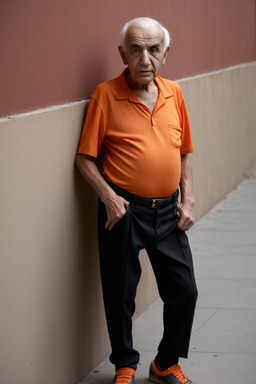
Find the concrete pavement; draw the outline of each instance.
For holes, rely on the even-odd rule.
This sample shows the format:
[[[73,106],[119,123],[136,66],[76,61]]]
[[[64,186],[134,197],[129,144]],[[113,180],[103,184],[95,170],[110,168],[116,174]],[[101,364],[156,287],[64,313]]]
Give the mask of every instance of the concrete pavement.
[[[195,270],[199,294],[191,342],[189,360],[181,359],[180,364],[185,374],[197,384],[256,384],[256,201],[256,179],[255,175],[246,179],[211,211],[199,221],[195,225],[189,232],[189,237],[194,257]],[[141,360],[137,370],[136,379],[136,384],[147,384],[148,370],[150,362],[154,358],[157,346],[162,334],[162,304],[159,298],[134,322],[134,344],[141,354]],[[114,372],[113,367],[106,359],[83,379],[79,384],[111,384]]]

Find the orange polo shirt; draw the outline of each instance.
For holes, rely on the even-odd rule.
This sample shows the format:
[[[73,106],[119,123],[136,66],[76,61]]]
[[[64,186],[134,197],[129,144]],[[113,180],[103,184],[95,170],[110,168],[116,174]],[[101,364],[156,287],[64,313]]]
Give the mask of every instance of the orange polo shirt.
[[[180,182],[181,168],[181,154],[186,154],[194,151],[186,108],[180,87],[175,83],[157,76],[155,82],[159,91],[158,99],[153,113],[135,96],[127,84],[124,71],[119,77],[103,83],[98,86],[91,96],[79,145],[78,153],[97,157],[103,144],[105,149],[104,177],[120,187],[134,194],[151,198],[160,198],[169,196],[177,190]]]

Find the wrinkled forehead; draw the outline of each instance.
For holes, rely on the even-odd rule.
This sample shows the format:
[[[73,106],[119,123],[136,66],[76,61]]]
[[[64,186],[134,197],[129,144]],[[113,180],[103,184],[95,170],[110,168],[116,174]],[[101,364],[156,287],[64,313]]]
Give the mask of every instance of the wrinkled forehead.
[[[147,44],[145,45],[157,44],[161,46],[164,46],[164,33],[161,27],[157,25],[154,25],[149,27],[145,27],[133,25],[128,28],[128,29],[126,33],[126,41],[125,39],[126,46],[129,46],[135,44],[135,43],[140,44]]]

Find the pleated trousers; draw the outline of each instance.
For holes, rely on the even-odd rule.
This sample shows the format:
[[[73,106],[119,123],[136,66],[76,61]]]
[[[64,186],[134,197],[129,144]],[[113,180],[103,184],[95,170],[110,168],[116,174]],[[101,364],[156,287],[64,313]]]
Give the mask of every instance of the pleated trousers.
[[[104,204],[99,199],[98,214],[98,234],[101,278],[106,317],[112,352],[109,359],[118,369],[122,367],[131,367],[136,369],[140,355],[133,347],[132,326],[132,319],[135,309],[135,299],[137,286],[141,275],[141,267],[139,257],[140,250],[146,249],[154,272],[160,296],[163,302],[163,336],[158,346],[156,361],[160,366],[167,366],[174,356],[187,358],[192,325],[197,297],[197,292],[191,251],[186,233],[177,228],[179,217],[177,213],[177,202],[178,192],[166,199],[152,200],[134,195],[110,183],[111,187],[120,195],[130,202],[127,212],[110,232],[104,228],[107,218]]]

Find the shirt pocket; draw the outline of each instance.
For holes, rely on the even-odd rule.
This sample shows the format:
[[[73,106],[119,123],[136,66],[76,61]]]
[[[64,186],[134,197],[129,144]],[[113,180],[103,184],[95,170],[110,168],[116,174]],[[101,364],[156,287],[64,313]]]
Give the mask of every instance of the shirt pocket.
[[[168,129],[170,136],[171,140],[171,144],[178,148],[180,148],[181,144],[181,142],[182,128],[178,126],[172,124],[168,124]]]

